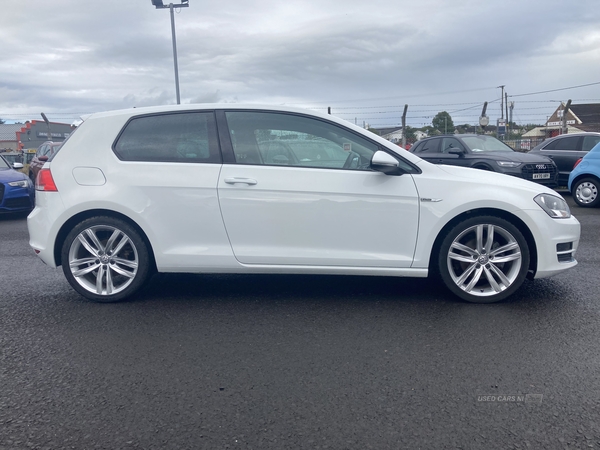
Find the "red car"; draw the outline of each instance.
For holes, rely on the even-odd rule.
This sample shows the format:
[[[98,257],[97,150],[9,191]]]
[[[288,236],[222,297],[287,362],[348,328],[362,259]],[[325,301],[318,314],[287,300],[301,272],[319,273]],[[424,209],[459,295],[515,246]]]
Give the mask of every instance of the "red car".
[[[58,142],[46,141],[37,150],[35,155],[31,161],[29,169],[29,176],[35,186],[36,177],[38,173],[48,159],[54,155],[59,147],[62,145],[62,142]]]

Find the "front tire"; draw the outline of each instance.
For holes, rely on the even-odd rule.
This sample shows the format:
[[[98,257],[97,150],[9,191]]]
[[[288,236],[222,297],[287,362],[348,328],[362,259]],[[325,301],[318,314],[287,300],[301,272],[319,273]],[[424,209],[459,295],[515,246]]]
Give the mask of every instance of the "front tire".
[[[600,205],[600,196],[598,195],[600,188],[600,183],[595,178],[583,178],[575,183],[572,187],[572,197],[577,204],[582,207],[594,207]]]
[[[131,296],[142,287],[150,272],[150,258],[147,246],[137,231],[130,225],[122,220],[110,217],[96,216],[85,220],[76,225],[67,236],[63,245],[61,254],[63,271],[68,281],[77,292],[88,299],[97,302],[117,302]]]
[[[491,303],[503,300],[516,291],[524,281],[529,267],[530,255],[526,240],[520,231],[508,221],[494,216],[479,216],[462,221],[451,229],[442,241],[438,262],[438,270],[444,284],[456,295],[465,300],[475,303]]]

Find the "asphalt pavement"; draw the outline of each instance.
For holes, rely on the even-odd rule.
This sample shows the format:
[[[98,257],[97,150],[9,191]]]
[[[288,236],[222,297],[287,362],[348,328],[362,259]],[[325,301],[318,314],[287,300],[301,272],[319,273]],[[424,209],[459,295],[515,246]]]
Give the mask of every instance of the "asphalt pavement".
[[[138,299],[118,304],[94,304],[83,299],[69,287],[60,269],[48,269],[29,248],[25,218],[0,216],[0,449],[305,449],[523,449],[600,448],[600,209],[581,209],[564,193],[583,228],[576,269],[545,280],[528,281],[510,300],[494,305],[475,305],[462,302],[429,280],[375,277],[258,275],[157,275]]]

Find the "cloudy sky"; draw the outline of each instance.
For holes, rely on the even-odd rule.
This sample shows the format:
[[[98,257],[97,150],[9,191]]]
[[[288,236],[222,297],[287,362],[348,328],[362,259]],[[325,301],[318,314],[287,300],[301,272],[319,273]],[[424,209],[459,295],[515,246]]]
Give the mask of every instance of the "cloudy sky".
[[[429,124],[438,111],[447,110],[457,124],[477,122],[484,101],[489,102],[488,111],[492,124],[500,114],[501,85],[505,85],[510,101],[514,103],[513,118],[516,123],[543,123],[562,101],[572,99],[574,103],[600,103],[600,11],[597,0],[317,0],[189,0],[190,7],[175,10],[181,103],[223,102],[284,104],[326,111],[329,105],[334,114],[361,125],[392,126],[399,124],[404,104],[408,104],[408,125],[419,126]],[[9,121],[39,120],[41,111],[52,121],[69,123],[81,114],[129,107],[176,103],[169,9],[156,10],[149,0],[2,0],[0,19],[0,118]]]

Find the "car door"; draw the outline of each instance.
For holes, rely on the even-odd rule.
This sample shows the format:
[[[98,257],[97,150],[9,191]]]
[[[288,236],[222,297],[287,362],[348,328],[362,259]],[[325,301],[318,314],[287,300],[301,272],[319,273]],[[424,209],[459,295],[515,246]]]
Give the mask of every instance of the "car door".
[[[586,153],[581,151],[582,145],[582,136],[566,136],[554,140],[540,150],[541,154],[550,158],[554,161],[557,166],[559,173],[559,183],[562,184],[566,183],[569,175],[576,161]]]
[[[390,176],[369,169],[370,158],[380,147],[371,141],[339,125],[315,118],[287,113],[252,111],[229,111],[224,113],[228,126],[228,135],[222,143],[224,153],[230,151],[235,162],[223,165],[218,184],[218,195],[225,226],[236,258],[243,264],[376,267],[406,268],[411,265],[415,248],[419,215],[419,203],[415,185],[410,175]]]
[[[110,179],[128,180],[124,185],[114,187],[119,190],[122,198],[121,203],[134,210],[144,221],[145,230],[151,240],[159,269],[185,271],[222,265],[231,258],[231,250],[220,213],[216,187],[222,163],[213,111],[188,111],[137,116],[128,121],[115,142],[113,150],[118,160],[106,175]],[[78,183],[86,183],[84,179]]]

